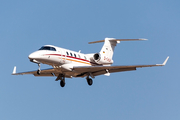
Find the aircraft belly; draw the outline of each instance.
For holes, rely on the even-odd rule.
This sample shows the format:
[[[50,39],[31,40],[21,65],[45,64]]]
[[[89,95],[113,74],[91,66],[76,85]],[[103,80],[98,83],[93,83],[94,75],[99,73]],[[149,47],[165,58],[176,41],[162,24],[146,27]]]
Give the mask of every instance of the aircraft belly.
[[[53,57],[49,56],[47,59],[47,57],[45,58],[41,58],[36,60],[44,64],[53,65],[60,65],[61,63],[60,64],[60,59],[58,58]]]

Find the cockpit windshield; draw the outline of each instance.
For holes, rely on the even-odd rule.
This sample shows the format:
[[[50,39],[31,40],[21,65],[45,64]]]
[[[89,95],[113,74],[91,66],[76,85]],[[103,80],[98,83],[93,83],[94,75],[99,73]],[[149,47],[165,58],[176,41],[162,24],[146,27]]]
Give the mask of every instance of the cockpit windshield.
[[[48,50],[55,51],[57,50],[53,47],[45,46],[42,47],[38,50]]]

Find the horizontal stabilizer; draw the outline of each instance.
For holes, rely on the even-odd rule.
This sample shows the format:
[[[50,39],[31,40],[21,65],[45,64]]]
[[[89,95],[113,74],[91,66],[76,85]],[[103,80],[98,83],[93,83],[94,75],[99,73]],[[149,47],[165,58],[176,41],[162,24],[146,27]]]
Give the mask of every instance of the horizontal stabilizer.
[[[139,39],[119,39],[111,38],[113,39],[109,38],[107,38],[111,41],[118,41],[116,42],[125,41],[135,41],[148,40],[143,38]],[[104,40],[98,40],[100,41],[89,42],[89,44],[97,43],[104,42],[106,41]],[[106,38],[105,37],[105,39],[106,39]]]

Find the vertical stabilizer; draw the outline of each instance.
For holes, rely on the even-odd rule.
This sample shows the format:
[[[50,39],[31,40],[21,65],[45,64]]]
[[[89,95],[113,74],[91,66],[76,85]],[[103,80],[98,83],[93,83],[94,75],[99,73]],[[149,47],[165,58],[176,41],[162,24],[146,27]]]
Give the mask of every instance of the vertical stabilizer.
[[[114,53],[114,49],[117,43],[120,43],[120,41],[118,41],[114,38],[105,38],[103,47],[102,48],[100,52],[101,55],[108,57],[108,59],[111,59],[111,61]]]

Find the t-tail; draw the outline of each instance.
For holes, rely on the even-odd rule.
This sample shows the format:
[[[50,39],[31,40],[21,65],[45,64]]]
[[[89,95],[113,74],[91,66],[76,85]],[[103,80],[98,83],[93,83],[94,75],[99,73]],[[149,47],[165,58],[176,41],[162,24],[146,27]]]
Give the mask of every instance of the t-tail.
[[[129,41],[144,40],[148,40],[146,39],[121,39],[109,38],[105,38],[105,40],[96,41],[92,42],[89,42],[89,44],[104,42],[104,44],[100,52],[93,55],[93,60],[96,64],[103,65],[109,65],[113,63],[113,59],[114,49],[118,42],[119,44],[121,40],[122,41]]]

